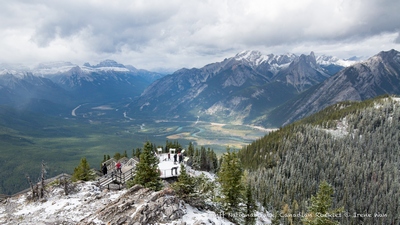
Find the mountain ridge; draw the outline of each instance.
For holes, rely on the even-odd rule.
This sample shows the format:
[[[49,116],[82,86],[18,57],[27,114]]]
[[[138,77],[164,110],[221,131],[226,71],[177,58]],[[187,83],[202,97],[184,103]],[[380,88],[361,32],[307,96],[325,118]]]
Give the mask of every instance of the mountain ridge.
[[[276,119],[285,112],[290,112],[281,124],[287,124],[305,116],[309,115],[337,102],[348,100],[359,101],[385,94],[400,94],[400,88],[398,84],[400,81],[400,53],[393,49],[389,51],[383,51],[363,62],[358,63],[346,68],[323,82],[310,91],[304,93],[296,99],[282,106],[271,114]]]
[[[141,95],[136,101],[131,103],[129,108],[131,114],[138,115],[151,113],[158,116],[169,115],[174,118],[184,117],[189,118],[195,118],[200,117],[206,120],[224,122],[231,121],[238,124],[247,123],[252,123],[268,111],[289,100],[300,93],[328,78],[330,74],[317,64],[315,55],[312,51],[309,56],[303,55],[297,56],[293,54],[279,55],[264,55],[257,51],[243,51],[230,58],[227,58],[220,62],[208,64],[201,68],[181,69],[152,83]]]
[[[40,83],[49,85],[48,91],[38,96],[38,100],[43,99],[42,103],[49,101],[56,104],[63,103],[79,104],[87,102],[120,102],[125,105],[129,103],[127,113],[134,115],[145,116],[149,115],[156,116],[177,118],[196,119],[200,117],[206,121],[227,122],[232,122],[236,124],[252,124],[268,126],[273,123],[267,119],[274,118],[274,114],[279,111],[278,107],[286,109],[279,116],[287,114],[288,118],[281,124],[286,124],[298,118],[307,115],[306,110],[301,111],[307,104],[310,108],[321,109],[314,105],[333,102],[321,100],[302,105],[293,103],[301,98],[305,99],[310,97],[313,91],[319,91],[320,96],[329,95],[334,96],[339,95],[338,100],[346,100],[346,95],[350,96],[350,100],[355,100],[356,93],[350,88],[358,82],[364,82],[350,77],[346,80],[354,82],[341,85],[349,90],[341,91],[337,84],[332,90],[322,92],[317,86],[324,81],[337,79],[333,83],[341,81],[331,72],[340,69],[342,73],[350,70],[339,66],[353,64],[353,60],[341,60],[335,57],[322,55],[317,57],[312,51],[308,56],[303,54],[299,56],[292,54],[277,55],[271,54],[265,55],[258,51],[252,51],[246,50],[220,62],[211,63],[201,68],[183,68],[171,74],[165,76],[136,68],[130,65],[126,66],[113,60],[105,60],[95,65],[85,63],[82,67],[69,62],[53,62],[39,64],[35,69],[28,72],[21,70],[16,70],[12,73],[11,67],[1,63],[0,72],[0,80],[10,76],[19,77],[20,81],[27,83],[35,81],[28,76],[35,76],[51,80],[55,85],[51,84],[47,81]],[[395,85],[396,81],[382,75],[381,79],[375,82],[382,84],[381,90],[373,90],[366,87],[368,83],[355,88],[361,89],[369,89],[363,94],[367,98],[386,93],[397,93]],[[26,85],[20,85],[20,89],[13,89],[12,83],[1,82],[3,95],[2,102],[9,104],[17,96],[23,96],[29,99],[32,94],[23,90]],[[368,70],[386,70],[389,65],[381,66],[370,58],[370,66]],[[57,98],[52,98],[51,89],[59,89]],[[360,62],[349,67],[361,71]],[[282,105],[289,101],[298,108],[283,106]],[[39,84],[31,83],[30,87],[40,86]],[[18,101],[30,101],[21,97]],[[396,65],[390,69],[396,72]],[[61,99],[57,103],[53,99]],[[324,88],[329,89],[330,85]]]

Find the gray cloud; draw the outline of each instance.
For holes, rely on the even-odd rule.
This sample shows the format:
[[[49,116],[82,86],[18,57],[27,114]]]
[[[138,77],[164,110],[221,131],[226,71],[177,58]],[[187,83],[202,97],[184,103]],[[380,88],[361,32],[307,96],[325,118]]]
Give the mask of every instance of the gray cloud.
[[[2,12],[0,20],[0,62],[8,60],[21,61],[50,60],[94,61],[104,58],[113,58],[127,64],[132,64],[140,68],[168,67],[173,68],[199,66],[228,57],[242,50],[249,49],[257,49],[267,53],[302,52],[340,53],[339,57],[351,54],[370,55],[386,49],[399,47],[400,1],[378,0],[359,0],[347,1],[329,0],[325,1],[311,0],[297,0],[277,1],[251,0],[197,1],[175,0],[166,1],[158,0],[82,1],[77,0],[63,1],[41,0],[17,0],[13,1],[1,0]],[[382,41],[382,45],[376,45],[378,38]],[[376,49],[370,46],[373,41]]]
[[[400,44],[400,32],[399,33],[398,31],[397,36],[395,40],[395,43]]]

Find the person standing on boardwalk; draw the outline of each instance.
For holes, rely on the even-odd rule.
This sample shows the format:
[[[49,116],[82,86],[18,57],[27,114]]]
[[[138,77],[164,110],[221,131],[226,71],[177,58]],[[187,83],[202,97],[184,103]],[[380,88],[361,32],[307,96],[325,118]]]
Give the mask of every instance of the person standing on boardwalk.
[[[118,172],[122,173],[121,167],[122,167],[121,163],[118,161],[116,165],[117,171]]]
[[[182,163],[183,159],[183,156],[180,152],[178,155],[179,163]]]
[[[108,171],[107,172],[107,167],[106,163],[103,163],[102,170],[103,175],[106,175]]]

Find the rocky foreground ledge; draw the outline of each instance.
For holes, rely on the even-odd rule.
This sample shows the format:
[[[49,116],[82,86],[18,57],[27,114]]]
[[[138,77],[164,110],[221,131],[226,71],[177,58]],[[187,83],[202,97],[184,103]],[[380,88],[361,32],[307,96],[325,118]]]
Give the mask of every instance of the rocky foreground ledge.
[[[142,187],[137,185],[127,190],[100,190],[95,182],[83,182],[75,184],[74,191],[65,196],[63,188],[56,186],[47,188],[46,198],[36,201],[32,201],[29,197],[30,193],[22,194],[5,200],[0,203],[0,224],[15,224],[26,225],[36,224],[40,225],[59,224],[67,225],[78,224],[92,225],[109,224],[129,224],[133,225],[146,224],[184,225],[189,224],[193,225],[208,224],[233,224],[224,218],[220,217],[214,212],[206,210],[199,210],[187,204],[175,196],[172,190],[167,188],[157,192]]]
[[[93,213],[80,221],[79,224],[98,224],[99,221],[115,224],[134,224],[132,225],[166,223],[181,219],[185,212],[184,202],[174,196],[170,189],[165,189],[159,192],[155,192],[137,185],[131,188],[119,198]]]

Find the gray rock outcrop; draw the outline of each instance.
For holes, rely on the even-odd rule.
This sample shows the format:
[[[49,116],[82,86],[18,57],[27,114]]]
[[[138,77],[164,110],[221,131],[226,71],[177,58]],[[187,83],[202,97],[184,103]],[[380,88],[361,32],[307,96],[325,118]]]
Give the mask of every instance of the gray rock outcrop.
[[[130,224],[135,225],[146,224],[167,223],[181,218],[184,214],[184,205],[182,201],[173,195],[172,190],[168,189],[165,189],[161,191],[155,192],[149,189],[136,185],[131,188],[123,195],[119,198],[85,218],[81,220],[79,224],[117,224],[115,225]]]

